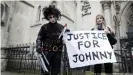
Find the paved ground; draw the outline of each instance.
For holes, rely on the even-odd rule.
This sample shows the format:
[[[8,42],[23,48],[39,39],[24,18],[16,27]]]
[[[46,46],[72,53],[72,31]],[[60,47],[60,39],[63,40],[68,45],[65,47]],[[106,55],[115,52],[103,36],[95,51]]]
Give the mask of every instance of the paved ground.
[[[1,75],[39,75],[37,74],[29,74],[25,73],[27,74],[21,73],[9,72],[5,71],[7,72],[1,72]],[[129,73],[124,74],[122,73],[115,73],[112,75],[133,75],[133,74]],[[92,72],[86,72],[85,75],[94,75],[94,73]],[[103,72],[102,75],[105,75]],[[72,74],[75,75],[77,74]],[[79,75],[79,74],[78,73],[78,75]]]
[[[7,72],[1,72],[1,75],[38,75],[36,74],[29,74],[25,73],[27,74],[21,73],[9,72],[5,71]]]

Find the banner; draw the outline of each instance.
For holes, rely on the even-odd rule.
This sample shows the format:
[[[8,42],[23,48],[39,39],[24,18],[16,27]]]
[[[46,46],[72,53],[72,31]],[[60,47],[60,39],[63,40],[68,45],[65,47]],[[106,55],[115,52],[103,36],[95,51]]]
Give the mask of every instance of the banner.
[[[105,33],[102,31],[75,31],[67,33],[64,34],[64,38],[63,38],[66,44],[68,56],[69,58],[69,63],[71,68],[81,67],[91,65],[103,63],[110,63],[108,62],[112,63],[117,61],[116,60],[113,49],[112,48]]]

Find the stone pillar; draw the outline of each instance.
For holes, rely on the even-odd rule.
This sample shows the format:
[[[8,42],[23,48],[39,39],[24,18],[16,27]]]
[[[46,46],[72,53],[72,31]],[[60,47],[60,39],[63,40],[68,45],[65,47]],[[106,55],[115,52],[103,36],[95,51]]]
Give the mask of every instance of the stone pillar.
[[[111,1],[101,1],[102,6],[103,8],[104,16],[106,23],[106,25],[111,27],[112,29],[113,27],[111,20],[111,13],[110,8],[111,10],[110,6],[111,8]]]
[[[82,30],[82,27],[79,25],[82,25],[82,15],[81,17],[82,13],[80,9],[81,9],[81,2],[79,1],[77,1],[76,11],[75,15],[76,14],[75,18],[76,16],[76,21],[75,26],[76,24],[76,30]]]
[[[111,7],[112,2],[110,1],[101,1],[101,2],[103,9],[105,19],[106,23],[106,25],[111,27],[114,33],[115,33],[114,27],[112,21]],[[113,70],[114,72],[118,72],[119,71],[118,66],[118,64],[117,63],[113,63]],[[117,45],[119,45],[121,44],[118,44],[118,42],[119,41],[117,41],[117,44],[114,46],[114,50],[117,50],[119,48],[117,47],[121,48]],[[120,40],[119,39],[118,35],[117,37],[118,33],[116,36],[117,40],[118,40]],[[117,34],[117,31],[116,32]]]
[[[115,2],[115,6],[116,16],[116,36],[117,40],[116,49],[119,50],[121,49],[120,42],[120,17],[119,10],[120,12],[120,7],[118,3],[119,2]]]

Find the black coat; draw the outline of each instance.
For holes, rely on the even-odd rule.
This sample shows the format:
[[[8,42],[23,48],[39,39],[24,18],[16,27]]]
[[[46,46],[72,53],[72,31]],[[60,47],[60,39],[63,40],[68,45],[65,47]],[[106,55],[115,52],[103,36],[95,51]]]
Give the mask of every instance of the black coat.
[[[37,37],[36,44],[36,48],[38,53],[42,52],[40,51],[42,47],[48,46],[46,47],[49,48],[52,46],[56,46],[54,45],[60,46],[60,50],[62,48],[61,45],[63,44],[62,37],[59,39],[58,38],[64,27],[64,26],[56,22],[57,23],[48,23],[43,25],[40,30]],[[68,31],[70,30],[65,30]]]

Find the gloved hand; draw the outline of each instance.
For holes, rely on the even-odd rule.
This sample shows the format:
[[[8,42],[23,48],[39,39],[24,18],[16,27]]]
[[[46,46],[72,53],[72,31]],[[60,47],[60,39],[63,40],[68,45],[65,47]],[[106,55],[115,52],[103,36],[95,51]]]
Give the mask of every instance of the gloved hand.
[[[38,54],[41,54],[41,47],[39,46],[35,48],[37,49],[36,50]]]
[[[67,28],[65,32],[70,32],[69,28],[68,30]]]
[[[36,42],[36,49],[37,53],[41,54],[42,40],[41,42],[42,37],[40,36],[38,36]]]

